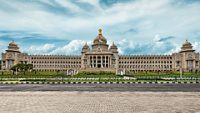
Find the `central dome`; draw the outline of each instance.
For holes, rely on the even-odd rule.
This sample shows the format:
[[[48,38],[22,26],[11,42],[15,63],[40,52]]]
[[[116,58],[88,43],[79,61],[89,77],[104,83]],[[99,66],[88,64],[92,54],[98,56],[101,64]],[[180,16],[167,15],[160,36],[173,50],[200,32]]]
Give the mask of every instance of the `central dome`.
[[[99,32],[98,36],[94,39],[93,43],[96,44],[107,44],[107,40],[106,39],[102,34],[102,29],[97,30],[99,31]]]
[[[108,46],[106,38],[102,35],[102,29],[97,30],[99,31],[98,35],[93,41],[92,48],[92,52],[107,52],[108,50]]]

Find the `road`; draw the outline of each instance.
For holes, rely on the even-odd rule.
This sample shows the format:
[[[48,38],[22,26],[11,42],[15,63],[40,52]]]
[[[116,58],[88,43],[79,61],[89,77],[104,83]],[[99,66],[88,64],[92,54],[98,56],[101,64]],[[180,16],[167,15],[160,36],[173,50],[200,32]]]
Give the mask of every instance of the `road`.
[[[0,87],[0,91],[91,91],[89,92],[96,91],[104,92],[109,91],[109,92],[122,91],[128,91],[132,92],[136,91],[143,92],[182,92],[200,92],[200,84],[56,84],[53,85],[47,84],[8,84],[1,84]]]

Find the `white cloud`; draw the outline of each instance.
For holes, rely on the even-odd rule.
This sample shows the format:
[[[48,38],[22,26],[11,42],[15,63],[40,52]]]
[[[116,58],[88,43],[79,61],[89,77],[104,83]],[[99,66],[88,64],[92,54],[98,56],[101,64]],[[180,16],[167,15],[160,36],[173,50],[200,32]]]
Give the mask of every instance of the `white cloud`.
[[[57,0],[54,2],[70,11],[76,15],[69,15],[65,14],[61,15],[52,12],[52,10],[44,10],[41,5],[24,3],[17,1],[12,2],[9,0],[0,2],[5,2],[10,5],[13,9],[17,9],[15,13],[9,14],[3,10],[0,14],[2,23],[0,24],[3,28],[13,30],[13,29],[22,30],[27,30],[36,31],[47,35],[51,35],[55,36],[59,35],[63,38],[71,33],[74,34],[79,30],[80,36],[82,32],[87,32],[99,27],[99,26],[108,27],[113,27],[114,28],[120,24],[121,30],[124,26],[131,25],[128,27],[137,27],[141,32],[136,36],[140,38],[142,37],[148,40],[154,36],[156,31],[159,33],[170,33],[176,35],[186,31],[189,32],[190,30],[197,29],[199,25],[199,21],[200,17],[198,14],[200,9],[198,4],[193,5],[185,7],[180,7],[171,5],[172,1],[170,0],[153,0],[155,1],[143,0],[124,3],[116,3],[116,4],[103,9],[99,4],[98,0],[80,0],[77,2],[82,2],[90,4],[94,6],[95,13],[92,8],[90,12],[84,10],[83,11],[84,7],[80,7],[73,3],[67,0]],[[47,0],[44,2],[51,5],[56,5]],[[109,31],[110,32],[114,31],[111,28]],[[85,15],[91,15],[88,17]],[[135,36],[132,36],[130,39]],[[122,23],[125,25],[121,25]],[[130,35],[126,36],[129,37]],[[176,24],[176,26],[173,25]]]
[[[96,36],[96,32],[99,27],[105,28],[104,32],[107,39],[115,41],[121,40],[118,44],[120,53],[126,53],[130,52],[141,53],[143,48],[151,47],[152,51],[144,51],[143,53],[148,53],[150,54],[158,52],[166,53],[170,53],[178,50],[179,45],[187,38],[190,40],[194,41],[194,48],[199,49],[195,44],[200,41],[199,37],[194,40],[194,37],[198,37],[200,29],[200,14],[200,3],[194,2],[189,5],[185,4],[175,3],[174,0],[155,0],[151,1],[147,0],[140,0],[121,3],[116,3],[105,8],[100,4],[99,0],[79,0],[75,2],[93,5],[88,12],[84,6],[80,6],[69,0],[56,0],[53,2],[50,0],[27,1],[23,2],[16,0],[5,0],[0,2],[0,30],[11,31],[25,31],[38,33],[47,36],[58,38],[74,40],[65,46],[59,46],[52,44],[57,47],[50,47],[50,50],[45,50],[44,45],[40,46],[43,50],[37,50],[37,45],[30,46],[30,52],[40,54],[38,53],[53,54],[69,54],[76,53],[80,50],[83,40],[92,40]],[[172,36],[176,37],[170,42],[160,42],[160,36]],[[130,29],[136,29],[135,32],[123,33]],[[5,7],[12,10],[4,10]],[[23,37],[22,35],[17,38]],[[154,38],[155,34],[157,38]],[[1,51],[5,51],[2,48]],[[141,50],[135,50],[140,48]],[[76,43],[77,47],[74,46]],[[173,49],[168,49],[173,47]]]
[[[70,2],[67,2],[67,0],[55,0],[56,2],[62,6],[68,8],[66,9],[70,9],[70,11],[75,12],[80,12],[81,9],[77,6]]]
[[[194,42],[193,44],[193,48],[198,52],[200,52],[200,42]]]
[[[59,54],[70,55],[77,54],[75,55],[80,54],[81,54],[81,50],[83,46],[83,45],[85,42],[86,41],[78,40],[74,40],[68,43],[68,44],[61,47],[56,48],[56,49],[50,52],[50,54]]]
[[[160,35],[156,35],[152,42],[141,42],[143,43],[138,42],[134,43],[133,41],[130,41],[126,39],[122,39],[121,41],[117,43],[118,47],[119,54],[171,54],[175,52],[179,52],[181,45],[177,44],[177,43],[172,41],[172,38],[164,37],[163,39]]]
[[[33,45],[31,46],[26,49],[23,49],[23,53],[24,52],[31,54],[40,54],[44,55],[42,54],[49,55],[79,55],[81,54],[81,50],[83,46],[86,42],[86,41],[80,40],[74,40],[70,41],[68,44],[62,45],[49,44],[39,45],[37,46]],[[91,45],[92,42],[90,41],[88,41],[87,40],[88,45]]]
[[[36,55],[37,54],[44,54],[45,55],[50,54],[48,53],[57,47],[53,44],[43,44],[45,45],[35,46],[34,45],[29,47],[28,49],[24,49],[23,51],[27,53]]]

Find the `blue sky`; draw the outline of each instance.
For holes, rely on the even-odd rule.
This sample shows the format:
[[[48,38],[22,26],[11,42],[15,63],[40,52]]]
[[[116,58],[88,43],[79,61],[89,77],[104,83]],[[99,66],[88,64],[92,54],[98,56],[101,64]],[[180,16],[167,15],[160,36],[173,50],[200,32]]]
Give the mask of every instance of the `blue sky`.
[[[20,46],[21,51],[31,54],[60,54],[64,55],[79,54],[82,47],[86,40],[90,45],[93,39],[97,36],[97,32],[99,28],[103,28],[103,35],[107,38],[109,45],[114,41],[119,48],[120,54],[170,54],[174,52],[178,52],[182,43],[187,39],[192,43],[195,49],[199,52],[200,48],[200,0],[0,0],[0,52],[4,52],[9,42],[15,40]]]

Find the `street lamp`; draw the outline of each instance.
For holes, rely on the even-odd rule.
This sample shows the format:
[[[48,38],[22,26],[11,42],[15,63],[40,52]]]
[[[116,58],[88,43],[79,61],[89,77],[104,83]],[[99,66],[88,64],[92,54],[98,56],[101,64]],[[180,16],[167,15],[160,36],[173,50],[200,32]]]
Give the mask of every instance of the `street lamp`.
[[[182,68],[180,66],[180,78],[182,78]]]

